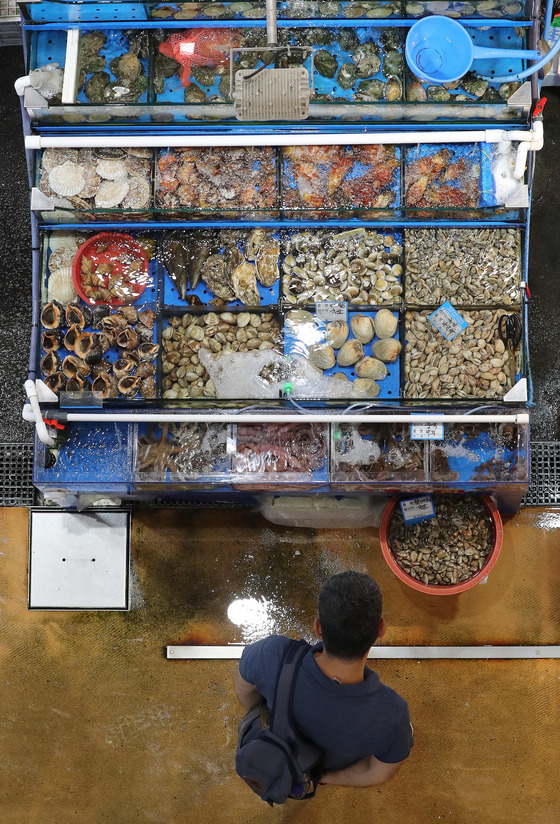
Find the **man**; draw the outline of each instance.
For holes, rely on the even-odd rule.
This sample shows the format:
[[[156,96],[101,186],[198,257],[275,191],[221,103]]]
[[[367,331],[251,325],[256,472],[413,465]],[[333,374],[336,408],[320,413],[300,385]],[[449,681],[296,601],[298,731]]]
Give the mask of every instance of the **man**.
[[[321,642],[312,647],[303,660],[296,684],[293,704],[294,720],[300,732],[324,750],[324,772],[320,783],[359,787],[378,785],[393,779],[413,745],[407,702],[380,681],[378,675],[366,666],[368,651],[376,639],[383,636],[386,628],[382,613],[382,596],[377,583],[368,575],[351,571],[329,577],[319,594],[318,613],[313,625],[314,632]],[[284,650],[290,639],[284,636],[271,636],[245,648],[233,680],[237,696],[245,708],[249,709],[264,698],[270,708],[273,703],[275,687]]]

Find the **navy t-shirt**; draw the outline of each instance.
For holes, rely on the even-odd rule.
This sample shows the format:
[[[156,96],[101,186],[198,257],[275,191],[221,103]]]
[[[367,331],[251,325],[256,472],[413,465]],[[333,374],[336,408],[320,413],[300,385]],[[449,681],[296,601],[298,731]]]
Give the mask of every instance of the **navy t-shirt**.
[[[363,682],[352,684],[339,684],[324,674],[313,657],[313,652],[323,650],[320,643],[311,648],[303,660],[296,683],[293,709],[295,721],[301,732],[325,751],[324,769],[342,769],[365,757],[374,756],[382,762],[391,763],[400,762],[408,756],[413,743],[407,702],[393,690],[380,682],[378,674],[366,667]],[[244,649],[239,666],[240,675],[263,695],[269,707],[272,706],[277,678],[284,651],[290,639],[284,636],[275,635],[249,645]]]

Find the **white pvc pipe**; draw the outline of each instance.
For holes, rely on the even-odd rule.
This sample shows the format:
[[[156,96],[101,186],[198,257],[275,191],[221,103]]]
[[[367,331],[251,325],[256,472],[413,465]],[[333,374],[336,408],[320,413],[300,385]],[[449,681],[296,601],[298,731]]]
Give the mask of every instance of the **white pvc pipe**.
[[[25,88],[30,87],[31,85],[31,81],[29,75],[17,78],[14,83],[14,88],[19,97],[23,96]]]
[[[79,67],[78,63],[80,39],[80,29],[71,29],[67,31],[67,43],[61,99],[62,105],[72,105],[76,103],[77,83]]]
[[[505,136],[510,134],[500,129],[488,129],[486,130],[452,131],[432,132],[428,131],[371,133],[336,133],[332,134],[318,133],[235,134],[219,135],[132,135],[128,136],[112,135],[70,135],[66,136],[28,135],[25,139],[26,149],[56,148],[123,147],[217,147],[335,145],[406,144],[427,143],[433,144],[482,142],[497,143],[511,138]],[[532,141],[532,131],[514,133],[518,136],[510,139]]]
[[[49,434],[47,428],[43,419],[37,396],[37,389],[34,381],[28,379],[25,383],[25,388],[33,416],[38,437],[42,443],[48,446],[54,446],[56,442],[54,438]],[[25,406],[24,411],[25,414]]]
[[[113,422],[124,423],[189,422],[266,424],[271,423],[389,423],[507,423],[526,424],[529,420],[529,413],[483,415],[414,413],[410,414],[374,414],[310,413],[306,414],[256,413],[176,413],[166,411],[157,413],[84,412],[68,412],[66,418],[70,422]]]
[[[471,660],[492,660],[507,659],[513,660],[532,659],[560,659],[560,645],[542,646],[503,646],[485,645],[483,646],[372,646],[368,653],[368,659],[418,660],[422,659],[435,660],[450,659]],[[197,660],[210,659],[235,660],[240,658],[246,645],[242,644],[231,644],[226,646],[218,645],[202,645],[166,646],[166,656],[167,660]]]

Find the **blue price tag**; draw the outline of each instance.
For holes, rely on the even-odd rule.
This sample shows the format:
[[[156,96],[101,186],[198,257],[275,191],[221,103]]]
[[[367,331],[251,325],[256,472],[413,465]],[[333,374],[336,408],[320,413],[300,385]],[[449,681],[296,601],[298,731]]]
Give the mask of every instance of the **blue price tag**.
[[[445,302],[428,317],[431,322],[443,335],[447,340],[451,341],[469,325],[464,319],[449,302]]]
[[[407,525],[412,525],[431,518],[435,517],[435,512],[433,503],[433,499],[431,495],[400,501],[400,505],[404,520]]]

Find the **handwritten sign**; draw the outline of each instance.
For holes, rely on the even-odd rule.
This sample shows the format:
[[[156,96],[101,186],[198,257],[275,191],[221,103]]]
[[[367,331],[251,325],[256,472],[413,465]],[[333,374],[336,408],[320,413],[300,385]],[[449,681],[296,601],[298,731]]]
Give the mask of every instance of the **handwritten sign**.
[[[435,517],[435,512],[433,504],[433,500],[431,494],[427,496],[400,501],[400,505],[404,520],[407,525],[412,525],[431,518]]]
[[[435,311],[428,318],[447,340],[451,341],[469,325],[449,302],[445,302]]]
[[[347,321],[348,311],[348,306],[347,302],[338,302],[320,301],[316,303],[316,317],[324,322],[341,321]]]
[[[422,422],[424,423],[411,424],[411,434],[410,436],[412,440],[444,440],[444,423],[432,423]],[[411,413],[415,415],[420,413]]]

